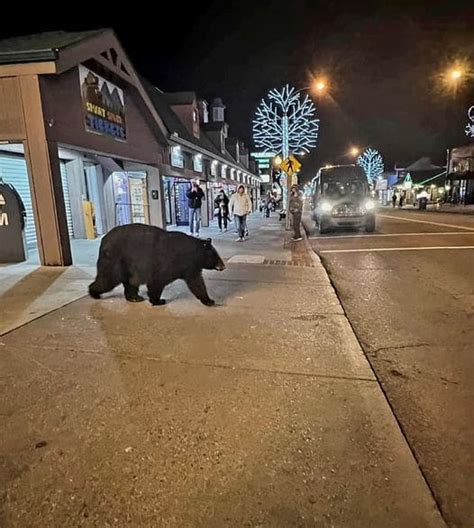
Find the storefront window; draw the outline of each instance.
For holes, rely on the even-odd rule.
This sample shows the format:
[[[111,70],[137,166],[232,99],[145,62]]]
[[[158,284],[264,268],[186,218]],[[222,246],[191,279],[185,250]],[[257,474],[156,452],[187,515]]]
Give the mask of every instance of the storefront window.
[[[184,226],[189,224],[189,217],[188,200],[186,194],[190,186],[190,182],[185,180],[175,180],[175,200],[176,222],[177,226]]]
[[[221,176],[224,180],[226,178],[226,174],[227,166],[225,165],[224,164],[221,168]]]
[[[182,152],[181,147],[177,146],[178,147],[172,147],[171,152],[171,165],[175,167],[182,168],[184,168],[184,156]]]
[[[211,175],[215,177],[217,177],[218,173],[217,169],[218,163],[217,161],[213,161],[211,164]]]

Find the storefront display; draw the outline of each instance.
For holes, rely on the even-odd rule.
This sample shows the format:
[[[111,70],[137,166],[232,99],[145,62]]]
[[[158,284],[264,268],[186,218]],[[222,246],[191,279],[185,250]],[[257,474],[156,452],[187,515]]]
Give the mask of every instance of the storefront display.
[[[186,194],[190,187],[191,186],[189,181],[183,181],[175,180],[175,199],[176,221],[176,225],[180,226],[184,226],[189,224],[189,219],[188,200]]]

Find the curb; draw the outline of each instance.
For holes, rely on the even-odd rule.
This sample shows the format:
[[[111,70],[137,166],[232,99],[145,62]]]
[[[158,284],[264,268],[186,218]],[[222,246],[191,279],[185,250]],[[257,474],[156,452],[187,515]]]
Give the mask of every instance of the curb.
[[[305,248],[310,258],[316,266],[318,264],[322,266],[322,262],[320,257],[312,248],[309,242],[307,230],[306,226],[302,220],[301,224],[303,228],[302,230],[303,234],[303,242],[305,246]]]
[[[448,210],[432,209],[426,209],[425,211],[421,211],[416,208],[412,208],[406,207],[408,208],[395,208],[395,209],[399,211],[412,213],[419,214],[427,213],[446,214],[455,214],[465,216],[474,216],[474,210],[461,211],[459,210],[452,211]],[[386,208],[384,207],[379,209],[379,211],[392,210],[393,208]]]

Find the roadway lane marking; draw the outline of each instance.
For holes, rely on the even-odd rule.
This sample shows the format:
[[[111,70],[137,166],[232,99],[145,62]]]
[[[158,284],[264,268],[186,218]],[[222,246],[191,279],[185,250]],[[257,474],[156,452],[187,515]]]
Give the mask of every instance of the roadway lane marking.
[[[425,220],[409,219],[405,217],[400,216],[396,216],[381,214],[377,214],[377,217],[384,218],[407,221],[408,222],[420,223],[434,225],[444,227],[459,229],[470,231],[474,231],[474,227],[461,226],[452,224],[448,224],[436,222]]]
[[[430,247],[410,247],[388,248],[366,248],[350,249],[322,250],[318,252],[322,254],[337,253],[349,253],[372,252],[378,252],[401,251],[412,251],[435,250],[449,250],[474,249],[474,246],[434,246]]]
[[[459,232],[431,232],[409,233],[392,233],[366,234],[350,235],[346,235],[324,236],[326,235],[308,237],[308,239],[313,240],[342,239],[349,238],[358,238],[381,237],[411,236],[436,236],[457,235],[461,235],[465,236],[474,235],[474,233],[467,233],[457,231]]]

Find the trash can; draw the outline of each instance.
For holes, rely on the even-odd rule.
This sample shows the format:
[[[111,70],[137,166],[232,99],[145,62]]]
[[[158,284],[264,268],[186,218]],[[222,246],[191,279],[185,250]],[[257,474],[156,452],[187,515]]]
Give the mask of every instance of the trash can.
[[[16,263],[25,261],[27,257],[24,230],[25,229],[26,213],[25,208],[20,196],[12,185],[0,181],[0,263]]]

